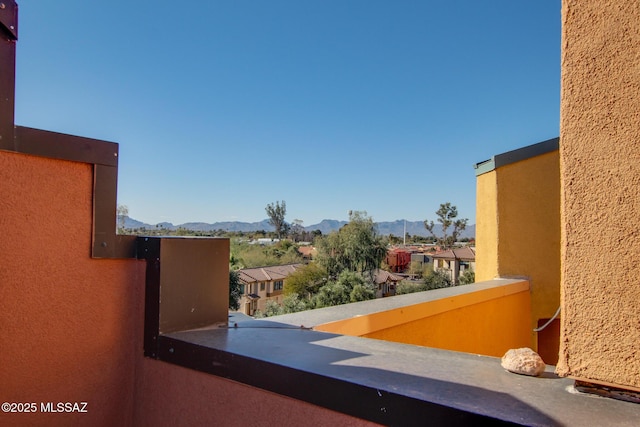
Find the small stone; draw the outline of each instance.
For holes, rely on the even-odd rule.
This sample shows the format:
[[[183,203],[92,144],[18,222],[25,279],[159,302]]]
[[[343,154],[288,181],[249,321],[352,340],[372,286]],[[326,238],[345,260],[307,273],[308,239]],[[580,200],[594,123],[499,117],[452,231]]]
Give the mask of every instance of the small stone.
[[[509,349],[502,358],[501,365],[504,369],[514,373],[531,376],[539,376],[544,372],[546,365],[542,359],[536,352],[529,348]]]

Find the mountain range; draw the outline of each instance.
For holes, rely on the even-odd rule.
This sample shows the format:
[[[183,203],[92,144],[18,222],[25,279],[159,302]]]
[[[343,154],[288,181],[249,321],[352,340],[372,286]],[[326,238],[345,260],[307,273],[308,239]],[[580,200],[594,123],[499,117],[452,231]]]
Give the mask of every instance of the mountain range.
[[[270,225],[268,219],[253,223],[234,221],[209,223],[199,222],[192,222],[176,225],[166,222],[161,223],[154,225],[144,223],[131,218],[127,216],[124,223],[125,228],[130,229],[136,229],[145,228],[149,229],[164,228],[170,230],[175,230],[179,228],[205,232],[218,230],[242,232],[250,232],[262,230],[269,231],[273,231],[274,227]],[[426,230],[422,221],[416,221],[394,220],[396,221],[376,222],[379,234],[384,235],[388,235],[403,236],[406,225],[406,232],[411,235],[426,236],[431,234]],[[325,234],[338,230],[349,222],[329,219],[324,219],[320,223],[304,227],[305,230],[310,231],[318,230]],[[461,238],[470,238],[475,237],[475,224],[469,225],[460,234]]]

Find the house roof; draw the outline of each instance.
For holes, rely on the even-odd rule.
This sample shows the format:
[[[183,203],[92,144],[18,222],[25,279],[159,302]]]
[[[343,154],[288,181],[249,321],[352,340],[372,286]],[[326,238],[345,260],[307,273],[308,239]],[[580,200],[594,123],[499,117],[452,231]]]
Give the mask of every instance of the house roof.
[[[380,284],[390,282],[397,282],[403,279],[402,277],[393,274],[389,272],[384,270],[379,269],[375,271],[375,277],[374,275],[375,284]]]
[[[282,280],[302,266],[304,264],[286,264],[288,265],[272,266],[251,268],[238,270],[239,277],[242,282],[247,283],[265,282],[267,281]]]
[[[302,246],[298,248],[298,252],[302,254],[303,256],[308,257],[312,257],[317,254],[317,251],[315,247],[311,246]]]
[[[475,261],[475,252],[474,248],[466,246],[468,247],[457,248],[448,250],[431,255],[433,258],[454,260],[454,259]]]

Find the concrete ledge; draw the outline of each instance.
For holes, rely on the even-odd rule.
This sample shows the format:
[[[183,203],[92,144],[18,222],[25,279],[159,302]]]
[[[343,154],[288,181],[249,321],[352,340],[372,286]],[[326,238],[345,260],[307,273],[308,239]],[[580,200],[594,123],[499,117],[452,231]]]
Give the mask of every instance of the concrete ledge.
[[[212,328],[166,334],[160,337],[160,360],[209,373],[385,425],[490,425],[514,424],[536,426],[563,425],[609,425],[632,426],[640,419],[640,405],[571,393],[573,381],[553,375],[550,367],[543,377],[533,378],[508,373],[502,369],[497,358],[319,332],[269,320],[256,320],[235,313],[230,319],[231,328]]]
[[[471,305],[529,290],[529,282],[521,279],[496,279],[478,283],[390,297],[278,316],[270,318],[275,321],[296,326],[311,327],[315,330],[360,336],[375,331],[388,328]]]

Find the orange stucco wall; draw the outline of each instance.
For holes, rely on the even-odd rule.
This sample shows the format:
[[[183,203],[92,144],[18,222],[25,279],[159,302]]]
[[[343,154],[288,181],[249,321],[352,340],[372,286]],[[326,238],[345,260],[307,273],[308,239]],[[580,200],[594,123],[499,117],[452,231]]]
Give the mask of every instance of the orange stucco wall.
[[[0,330],[0,400],[6,402],[73,402],[88,402],[87,414],[0,414],[0,425],[67,425],[80,422],[96,426],[130,425],[133,402],[134,358],[140,346],[135,346],[139,323],[132,321],[132,314],[141,309],[143,264],[135,261],[115,260],[95,260],[90,258],[92,209],[92,165],[54,160],[0,151]]]
[[[322,331],[364,337],[409,344],[501,357],[508,349],[529,346],[530,295],[528,281],[521,281],[507,286],[476,291],[417,304],[319,325],[313,329]]]
[[[637,265],[640,244],[638,223],[640,216],[640,56],[640,3],[636,0],[603,1],[599,0],[565,0],[563,4],[561,124],[562,236],[562,293],[561,354],[558,373],[593,381],[640,389],[640,290]]]
[[[134,425],[154,427],[195,426],[211,426],[238,427],[255,425],[262,426],[344,426],[348,427],[373,426],[377,424],[335,412],[303,402],[220,378],[150,359],[145,359],[141,361],[136,390],[138,397],[135,409]]]
[[[37,403],[38,413],[0,413],[0,426],[56,426],[79,425],[101,426],[252,425],[304,425],[314,419],[314,425],[365,426],[371,423],[261,390],[143,357],[144,281],[144,262],[133,260],[91,259],[92,165],[49,159],[0,151],[0,370],[0,402]],[[40,402],[87,402],[87,413],[40,413]]]

